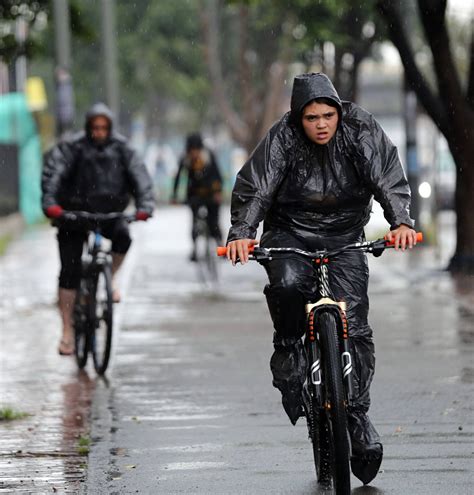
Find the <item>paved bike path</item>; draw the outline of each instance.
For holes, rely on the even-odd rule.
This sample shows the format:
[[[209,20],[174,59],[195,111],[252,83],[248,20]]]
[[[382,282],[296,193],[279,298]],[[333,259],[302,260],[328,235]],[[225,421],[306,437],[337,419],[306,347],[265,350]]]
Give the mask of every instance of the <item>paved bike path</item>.
[[[124,273],[125,299],[117,308],[121,330],[116,342],[114,361],[108,383],[97,379],[91,369],[79,374],[72,359],[56,355],[60,323],[55,306],[58,263],[54,229],[44,226],[26,231],[0,259],[0,403],[30,416],[8,423],[0,422],[0,493],[197,493],[318,493],[314,481],[312,463],[304,425],[292,428],[282,412],[277,391],[272,388],[268,362],[271,351],[271,327],[261,290],[266,278],[261,268],[255,265],[234,268],[223,264],[223,283],[218,294],[203,290],[187,260],[189,217],[185,208],[162,209],[151,223],[133,225],[135,244]],[[397,258],[392,252],[372,261],[371,316],[377,344],[377,372],[373,390],[372,416],[383,436],[386,456],[375,486],[364,490],[356,480],[353,493],[470,493],[472,479],[473,419],[473,352],[472,279],[458,280],[456,297],[449,276],[433,270],[435,261],[428,255]],[[78,454],[78,437],[88,432],[89,408],[94,390],[92,449],[88,458]],[[236,298],[228,295],[232,287],[238,289]]]
[[[299,494],[320,493],[315,482],[311,454],[303,421],[293,428],[282,411],[278,392],[272,388],[268,363],[271,352],[271,326],[261,291],[266,277],[258,264],[235,268],[222,264],[222,284],[218,292],[206,291],[198,284],[192,266],[188,262],[187,224],[180,210],[170,210],[149,226],[146,241],[138,245],[127,295],[121,309],[120,335],[117,340],[109,384],[98,384],[93,407],[93,439],[87,483],[88,493]],[[372,417],[383,437],[386,457],[373,487],[363,488],[355,478],[353,493],[422,494],[468,493],[471,488],[473,436],[472,413],[473,349],[471,299],[472,279],[459,282],[460,300],[456,302],[452,282],[448,275],[434,269],[436,263],[429,251],[398,256],[393,251],[372,262],[371,321],[376,333],[377,371],[373,389]],[[175,246],[162,242],[163,238],[174,239]]]

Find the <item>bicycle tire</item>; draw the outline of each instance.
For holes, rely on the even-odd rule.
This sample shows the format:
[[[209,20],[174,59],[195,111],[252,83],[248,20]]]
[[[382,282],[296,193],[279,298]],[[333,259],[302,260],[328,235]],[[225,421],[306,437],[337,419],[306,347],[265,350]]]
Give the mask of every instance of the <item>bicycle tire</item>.
[[[336,318],[331,312],[326,311],[318,315],[318,326],[322,350],[323,378],[326,388],[328,407],[326,407],[326,413],[328,420],[330,439],[332,468],[334,489],[337,495],[345,495],[350,494],[350,451],[347,424],[347,416],[345,404],[345,397],[342,373],[341,355],[340,350]]]
[[[215,247],[217,247],[215,241],[208,231],[207,225],[204,225],[202,228],[195,241],[196,263],[197,264],[198,276],[202,284],[206,286],[211,286],[216,283],[218,278],[217,269],[217,258],[215,255]]]
[[[213,237],[207,234],[206,243],[206,256],[207,268],[209,276],[209,280],[212,282],[216,282],[218,278],[217,263],[217,258],[215,254],[217,245]]]
[[[92,338],[91,347],[95,371],[100,375],[103,375],[107,369],[110,357],[112,341],[113,321],[113,309],[111,268],[109,264],[104,264],[97,273],[94,283],[93,297],[91,299],[91,332]]]
[[[326,486],[330,485],[332,477],[330,448],[329,443],[329,429],[326,415],[319,400],[316,399],[316,394],[315,385],[312,383],[311,364],[320,359],[317,344],[307,336],[305,340],[306,354],[309,361],[308,374],[307,380],[303,390],[303,402],[308,425],[309,439],[311,440],[317,481]]]
[[[87,363],[90,345],[89,331],[88,326],[89,326],[86,302],[87,298],[87,293],[85,287],[85,280],[81,280],[81,285],[76,298],[73,315],[74,335],[75,346],[74,349],[77,366],[81,369],[83,369]]]
[[[195,247],[196,265],[199,279],[203,283],[207,283],[207,239],[206,232],[199,231],[197,236],[195,240]]]

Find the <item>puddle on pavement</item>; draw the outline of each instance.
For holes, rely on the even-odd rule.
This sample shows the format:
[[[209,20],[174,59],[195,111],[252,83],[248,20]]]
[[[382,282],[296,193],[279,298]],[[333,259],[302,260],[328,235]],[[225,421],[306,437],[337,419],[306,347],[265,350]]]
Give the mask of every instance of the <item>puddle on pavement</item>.
[[[221,468],[227,465],[223,462],[208,462],[202,461],[200,462],[186,462],[170,463],[164,466],[163,469],[172,471],[181,470],[193,470],[208,469]]]
[[[135,453],[152,452],[158,451],[162,452],[183,453],[200,453],[215,452],[220,451],[225,447],[221,444],[208,443],[204,444],[182,445],[159,447],[150,448],[144,449],[134,449],[130,452],[131,454]]]
[[[181,421],[204,420],[214,420],[222,417],[221,415],[201,414],[182,414],[184,415],[159,414],[159,413],[154,415],[146,415],[137,417],[133,416],[124,417],[123,421],[147,422],[160,421]]]

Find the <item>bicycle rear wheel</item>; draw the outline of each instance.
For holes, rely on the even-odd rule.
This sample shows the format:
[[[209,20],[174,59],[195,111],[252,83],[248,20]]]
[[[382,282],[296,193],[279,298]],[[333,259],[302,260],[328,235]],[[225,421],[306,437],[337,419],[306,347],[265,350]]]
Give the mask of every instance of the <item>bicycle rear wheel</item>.
[[[74,327],[75,349],[75,355],[77,364],[80,369],[84,368],[87,362],[90,341],[89,334],[89,326],[87,310],[87,302],[88,294],[86,286],[86,282],[83,278],[81,281],[81,285],[76,298],[73,315]]]
[[[323,369],[323,378],[325,382],[327,395],[326,414],[328,421],[333,481],[336,494],[341,495],[350,494],[350,452],[347,425],[347,417],[342,372],[341,355],[339,343],[336,319],[332,313],[324,312],[319,315],[318,326],[322,349]]]
[[[113,314],[112,286],[111,281],[111,266],[106,263],[97,274],[95,286],[95,293],[93,298],[92,319],[92,340],[91,345],[94,364],[97,373],[101,375],[105,373],[109,362],[112,342]]]

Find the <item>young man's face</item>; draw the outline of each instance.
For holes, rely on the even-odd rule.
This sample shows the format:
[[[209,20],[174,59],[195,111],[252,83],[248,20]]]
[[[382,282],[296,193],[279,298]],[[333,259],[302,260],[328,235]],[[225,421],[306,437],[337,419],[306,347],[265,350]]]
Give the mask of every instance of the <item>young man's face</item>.
[[[336,132],[339,118],[337,109],[324,103],[312,102],[304,108],[302,116],[302,124],[305,132],[308,138],[315,143],[321,145],[327,144],[332,138]]]
[[[90,128],[91,136],[93,140],[99,143],[105,142],[109,136],[110,130],[110,121],[104,116],[97,116],[92,118],[90,122]]]

